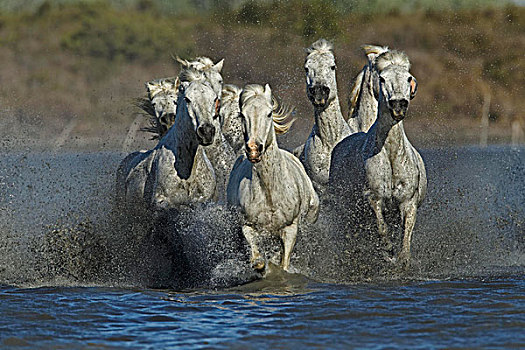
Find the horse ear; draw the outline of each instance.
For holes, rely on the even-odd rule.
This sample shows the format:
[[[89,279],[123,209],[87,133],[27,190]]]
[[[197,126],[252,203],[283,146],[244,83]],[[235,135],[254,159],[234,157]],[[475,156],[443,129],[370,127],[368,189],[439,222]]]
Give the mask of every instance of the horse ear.
[[[271,89],[269,85],[270,84],[266,84],[264,88],[264,93],[266,98],[271,99]]]
[[[372,63],[375,59],[376,57],[389,50],[388,47],[384,47],[375,45],[362,45],[361,48],[364,52],[369,62]]]
[[[187,67],[189,66],[189,62],[186,60],[181,59],[179,56],[176,56],[176,61],[180,63],[183,67]]]
[[[221,60],[217,63],[215,64],[213,68],[218,72],[222,72],[221,71],[223,67],[224,59]]]
[[[417,90],[418,86],[417,79],[416,81],[415,77],[411,77],[410,84],[410,99],[412,99],[415,97]]]

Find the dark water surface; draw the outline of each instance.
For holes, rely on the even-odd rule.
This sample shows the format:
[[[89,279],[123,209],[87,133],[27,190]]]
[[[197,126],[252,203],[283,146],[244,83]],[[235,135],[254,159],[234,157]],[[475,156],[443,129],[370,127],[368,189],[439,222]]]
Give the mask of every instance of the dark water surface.
[[[301,229],[291,263],[296,275],[273,271],[263,280],[249,268],[247,248],[239,230],[238,217],[223,205],[202,206],[166,219],[161,229],[120,214],[113,200],[116,167],[124,155],[116,153],[8,153],[0,156],[0,337],[0,348],[237,348],[400,348],[525,348],[525,150],[501,146],[482,149],[474,147],[422,150],[430,182],[428,195],[419,211],[413,239],[411,264],[405,272],[366,259],[376,254],[366,245],[360,246],[355,242],[366,241],[340,228],[346,214],[343,208],[323,208],[318,223]]]
[[[92,288],[53,288],[21,289],[6,287],[0,289],[0,346],[26,348],[134,348],[138,349],[193,348],[258,349],[274,348],[295,349],[302,347],[315,348],[419,349],[440,348],[525,348],[525,278],[515,278],[348,285],[343,286],[311,283],[302,283],[292,277],[287,281],[273,281],[260,285],[250,285],[234,290],[185,293],[149,290],[131,290]]]

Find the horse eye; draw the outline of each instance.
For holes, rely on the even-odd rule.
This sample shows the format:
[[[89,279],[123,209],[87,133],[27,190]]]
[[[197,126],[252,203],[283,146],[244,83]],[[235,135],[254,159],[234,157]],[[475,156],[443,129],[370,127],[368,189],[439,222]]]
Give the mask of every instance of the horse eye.
[[[385,83],[385,81],[384,77],[380,76],[379,79],[381,83]]]
[[[334,65],[330,67],[332,71],[335,71],[336,67],[335,65]]]
[[[184,97],[184,98],[187,104],[188,103],[189,104],[191,102],[189,98],[188,97]]]
[[[309,71],[309,69],[305,67],[305,71],[307,75]]]
[[[407,81],[410,83],[412,81],[412,77],[410,76],[409,76]]]
[[[273,113],[271,112],[270,112],[267,117],[270,118],[272,118]]]

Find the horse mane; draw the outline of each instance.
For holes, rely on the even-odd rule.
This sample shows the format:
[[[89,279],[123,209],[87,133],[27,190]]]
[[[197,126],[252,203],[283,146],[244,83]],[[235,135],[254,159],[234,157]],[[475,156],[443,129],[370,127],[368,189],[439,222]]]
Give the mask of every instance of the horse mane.
[[[381,72],[389,66],[393,65],[400,66],[404,68],[408,71],[411,65],[408,56],[404,52],[395,50],[391,50],[383,53],[377,56],[374,61],[374,64],[377,70],[377,71]]]
[[[231,84],[225,84],[223,87],[221,94],[221,99],[223,103],[229,102],[233,101],[239,97],[243,89],[239,87]]]
[[[187,66],[189,67],[184,67],[181,71],[179,75],[179,78],[181,82],[186,82],[203,81],[205,80],[205,76],[203,72],[191,66]]]
[[[273,110],[272,118],[274,122],[274,129],[277,134],[283,134],[287,133],[295,121],[295,118],[292,117],[291,119],[287,121],[294,113],[295,109],[294,107],[287,104],[282,103],[276,96],[272,94],[272,112]]]
[[[366,70],[369,66],[365,65],[356,78],[353,85],[352,84],[351,90],[349,96],[348,104],[349,108],[349,112],[348,117],[352,117],[357,106],[357,104],[361,90],[364,74]]]
[[[329,53],[333,54],[333,44],[327,40],[323,38],[321,38],[312,44],[310,47],[305,49],[305,50],[308,55],[317,54]]]
[[[292,120],[287,121],[294,111],[294,107],[284,104],[277,99],[272,93],[272,117],[274,125],[274,129],[277,134],[284,134],[288,132],[295,120],[295,118],[290,119]],[[264,87],[260,85],[256,84],[250,84],[245,86],[241,94],[240,99],[240,104],[241,106],[246,104],[254,98],[258,96],[264,96]]]
[[[147,97],[138,97],[140,98],[135,98],[133,102],[134,106],[138,107],[141,111],[140,113],[149,118],[149,125],[145,126],[140,129],[141,131],[146,132],[153,134],[150,139],[153,140],[160,139],[163,135],[165,131],[163,126],[157,118],[156,119],[155,111],[150,99]]]
[[[361,48],[366,57],[368,61],[367,65],[365,65],[355,79],[354,83],[351,88],[349,96],[348,104],[349,108],[349,117],[352,117],[356,109],[360,94],[364,76],[367,69],[371,69],[376,57],[390,50],[387,46],[382,46],[367,44],[361,46]]]

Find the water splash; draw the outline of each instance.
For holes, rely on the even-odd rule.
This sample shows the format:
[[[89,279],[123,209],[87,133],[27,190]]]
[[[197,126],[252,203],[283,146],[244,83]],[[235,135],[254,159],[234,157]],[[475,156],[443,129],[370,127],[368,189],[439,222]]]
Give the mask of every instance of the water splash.
[[[243,284],[263,277],[250,269],[248,248],[240,231],[240,214],[224,205],[214,204],[202,205],[155,217],[136,218],[127,216],[112,204],[115,168],[123,155],[114,153],[54,154],[33,153],[3,155],[0,171],[0,283],[32,287],[46,285],[85,286],[166,287],[177,289],[220,288]],[[413,279],[446,278],[511,274],[525,272],[525,150],[500,147],[486,149],[469,148],[430,150],[423,152],[429,176],[429,194],[419,212],[413,240],[413,258],[408,272],[399,273],[394,266],[383,259],[372,227],[364,227],[364,233],[357,234],[348,224],[350,215],[332,201],[324,200],[318,223],[301,228],[292,261],[293,269],[302,275],[320,282],[351,283],[365,280],[406,278]],[[264,246],[267,259],[278,264],[280,244],[278,239],[268,237]]]

